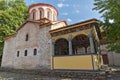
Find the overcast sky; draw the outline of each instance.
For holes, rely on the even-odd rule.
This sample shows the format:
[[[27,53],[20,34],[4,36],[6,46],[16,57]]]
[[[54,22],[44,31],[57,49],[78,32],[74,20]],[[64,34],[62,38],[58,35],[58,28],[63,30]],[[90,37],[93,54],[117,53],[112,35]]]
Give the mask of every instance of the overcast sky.
[[[68,24],[72,24],[82,21],[90,19],[95,18],[99,20],[101,20],[100,15],[97,11],[93,11],[92,9],[94,8],[93,2],[94,4],[94,0],[25,0],[27,5],[28,6],[32,4],[39,3],[45,3],[50,4],[54,6],[58,9],[59,14],[58,16],[58,20],[66,20]]]

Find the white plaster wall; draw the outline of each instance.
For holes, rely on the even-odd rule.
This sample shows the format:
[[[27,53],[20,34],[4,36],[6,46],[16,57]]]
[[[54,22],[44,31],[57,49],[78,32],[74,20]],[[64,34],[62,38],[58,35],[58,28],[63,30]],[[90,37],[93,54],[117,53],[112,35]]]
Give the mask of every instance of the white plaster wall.
[[[120,66],[120,53],[110,52],[108,53],[109,65],[114,66]]]
[[[66,22],[61,22],[63,21],[56,23],[58,24],[55,23],[54,22],[51,28],[51,30],[57,29],[63,27],[68,26],[64,23]]]
[[[120,66],[120,53],[114,53],[114,57],[113,55],[114,61],[114,65],[116,66]]]
[[[101,53],[102,54],[107,54],[108,53],[107,49],[107,45],[100,45]]]
[[[120,66],[120,53],[110,52],[107,51],[107,45],[102,45],[100,46],[101,48],[101,53],[103,54],[107,54],[108,56],[109,65],[114,66]]]

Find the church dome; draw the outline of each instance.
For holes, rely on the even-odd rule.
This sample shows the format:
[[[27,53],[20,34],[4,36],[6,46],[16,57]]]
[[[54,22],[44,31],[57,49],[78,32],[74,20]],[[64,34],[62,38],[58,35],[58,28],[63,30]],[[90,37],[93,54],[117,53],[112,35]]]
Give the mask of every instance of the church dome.
[[[30,14],[29,19],[34,20],[39,20],[45,18],[51,21],[56,21],[57,19],[58,13],[57,9],[53,6],[49,4],[39,3],[38,4],[34,4],[30,6],[29,7],[28,12],[29,10],[29,16]]]

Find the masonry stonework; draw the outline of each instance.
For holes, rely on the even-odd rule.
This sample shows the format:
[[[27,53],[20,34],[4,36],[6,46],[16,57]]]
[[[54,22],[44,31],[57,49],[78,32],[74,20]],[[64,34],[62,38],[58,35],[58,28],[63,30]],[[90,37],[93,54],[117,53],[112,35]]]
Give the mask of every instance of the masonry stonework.
[[[50,48],[50,37],[51,39],[49,32],[49,31],[51,28],[50,26],[44,27],[39,26],[39,24],[37,23],[33,23],[29,22],[25,24],[24,27],[21,28],[17,33],[15,37],[10,38],[5,41],[4,55],[3,58],[2,63],[2,67],[7,67],[21,69],[31,69],[46,68],[50,68],[50,53],[51,55]],[[33,55],[33,50],[36,49],[37,49],[37,55]],[[25,41],[26,35],[27,33],[28,35],[28,41]],[[27,50],[27,56],[24,56],[25,50]],[[17,51],[19,51],[19,57],[17,57]]]

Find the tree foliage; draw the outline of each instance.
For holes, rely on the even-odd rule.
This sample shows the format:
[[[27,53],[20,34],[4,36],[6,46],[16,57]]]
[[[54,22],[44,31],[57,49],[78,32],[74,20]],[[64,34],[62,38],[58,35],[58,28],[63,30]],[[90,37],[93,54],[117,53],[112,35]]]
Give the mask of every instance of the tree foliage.
[[[120,52],[120,0],[93,0],[96,2],[94,3],[95,7],[94,10],[100,11],[98,12],[101,13],[104,20],[102,21],[100,22],[102,22],[102,26],[106,33],[107,38],[110,43],[108,47],[109,50],[111,51]]]
[[[4,41],[4,38],[15,33],[16,29],[26,20],[28,15],[27,11],[27,7],[24,1],[25,0],[1,0],[0,3],[1,7],[0,8],[0,54],[2,54]]]

